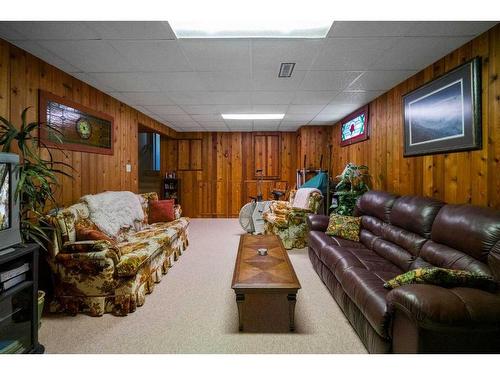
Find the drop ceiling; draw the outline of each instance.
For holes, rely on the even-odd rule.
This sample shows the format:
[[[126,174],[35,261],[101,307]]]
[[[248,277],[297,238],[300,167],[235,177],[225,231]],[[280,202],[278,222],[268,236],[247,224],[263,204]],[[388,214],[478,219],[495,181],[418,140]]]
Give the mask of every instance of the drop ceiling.
[[[282,39],[260,38],[222,39],[177,39],[168,22],[52,22],[0,22],[0,37],[178,131],[293,131],[304,125],[321,125],[333,123],[493,26],[497,22],[334,22],[325,39]],[[222,120],[221,113],[285,113],[283,120]],[[291,78],[277,78],[282,62],[296,63]]]

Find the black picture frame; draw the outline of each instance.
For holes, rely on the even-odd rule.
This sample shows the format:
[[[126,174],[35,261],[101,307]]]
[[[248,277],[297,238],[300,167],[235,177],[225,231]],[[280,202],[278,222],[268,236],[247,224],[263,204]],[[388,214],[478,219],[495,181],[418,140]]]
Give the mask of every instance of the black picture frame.
[[[403,96],[404,150],[404,157],[482,149],[481,98],[481,59],[476,57],[434,80],[410,92]]]

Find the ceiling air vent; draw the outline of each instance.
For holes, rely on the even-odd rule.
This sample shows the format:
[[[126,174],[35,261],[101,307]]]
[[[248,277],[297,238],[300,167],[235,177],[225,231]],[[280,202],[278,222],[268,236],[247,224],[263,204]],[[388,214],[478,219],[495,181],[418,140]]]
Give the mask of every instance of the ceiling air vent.
[[[280,69],[278,77],[281,78],[287,78],[291,77],[295,64],[296,63],[282,63]]]

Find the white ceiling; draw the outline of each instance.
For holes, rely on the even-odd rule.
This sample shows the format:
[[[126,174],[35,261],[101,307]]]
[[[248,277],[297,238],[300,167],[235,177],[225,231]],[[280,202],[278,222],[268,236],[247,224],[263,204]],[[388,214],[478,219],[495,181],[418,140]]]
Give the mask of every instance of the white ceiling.
[[[168,22],[0,22],[0,37],[7,40],[66,72],[124,102],[155,119],[179,131],[237,131],[270,130],[292,131],[303,125],[331,124],[380,95],[397,84],[493,26],[497,22],[334,22],[325,39],[177,39]],[[223,120],[220,113],[286,113],[283,120],[258,121]],[[296,62],[292,78],[277,78],[281,62]]]

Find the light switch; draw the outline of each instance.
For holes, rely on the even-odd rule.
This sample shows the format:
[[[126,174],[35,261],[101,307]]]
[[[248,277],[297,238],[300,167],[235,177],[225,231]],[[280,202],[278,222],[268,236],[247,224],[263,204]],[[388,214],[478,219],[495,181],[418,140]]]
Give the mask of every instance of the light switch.
[[[129,173],[132,171],[132,168],[131,164],[126,164],[126,172]]]

